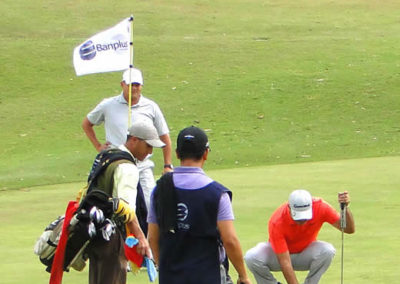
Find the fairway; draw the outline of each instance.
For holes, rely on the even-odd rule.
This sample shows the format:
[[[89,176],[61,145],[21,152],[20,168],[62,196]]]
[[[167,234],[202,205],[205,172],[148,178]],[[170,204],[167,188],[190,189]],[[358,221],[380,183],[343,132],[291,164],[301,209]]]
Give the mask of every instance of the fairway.
[[[313,195],[321,196],[337,208],[336,197],[338,191],[349,190],[352,198],[351,208],[356,222],[356,233],[352,235],[345,235],[345,283],[357,284],[374,283],[397,283],[400,275],[397,268],[400,240],[398,236],[398,217],[400,198],[398,173],[400,158],[390,157],[297,164],[209,171],[210,176],[226,185],[233,191],[234,197],[233,202],[236,220],[235,224],[244,252],[258,242],[267,240],[267,220],[274,209],[286,200],[293,189],[300,188],[308,189]],[[73,183],[21,189],[17,191],[0,191],[0,208],[1,236],[0,249],[6,260],[0,265],[1,283],[6,284],[29,283],[34,284],[47,283],[49,275],[44,271],[44,267],[33,253],[33,244],[44,228],[49,222],[64,210],[68,200],[73,199],[77,191],[84,183]],[[341,233],[328,225],[324,225],[318,238],[333,243],[337,250],[337,254],[330,268],[323,277],[321,283],[332,284],[340,282],[340,247]],[[85,283],[87,278],[87,268],[82,272],[73,271],[64,275],[64,284]],[[137,276],[129,274],[129,283],[149,283],[144,272]],[[282,281],[282,277],[278,272],[277,277]],[[300,278],[304,278],[305,273],[300,273]]]
[[[0,20],[0,60],[1,68],[0,126],[2,137],[0,168],[0,190],[84,180],[95,152],[81,128],[82,119],[101,99],[119,94],[122,71],[77,77],[72,66],[72,51],[76,46],[95,33],[112,26],[132,13],[134,17],[134,63],[144,74],[143,94],[156,101],[164,112],[174,141],[180,129],[193,124],[208,130],[214,157],[207,166],[215,169],[327,160],[400,155],[399,64],[396,59],[400,53],[400,26],[398,22],[399,1],[329,0],[276,0],[270,1],[248,0],[233,0],[227,5],[225,0],[203,1],[181,0],[167,1],[120,1],[112,4],[105,0],[96,1],[95,9],[87,2],[38,0],[24,1],[3,0],[0,5],[4,15]],[[163,169],[160,151],[155,151],[156,175]],[[99,139],[105,138],[99,126]]]

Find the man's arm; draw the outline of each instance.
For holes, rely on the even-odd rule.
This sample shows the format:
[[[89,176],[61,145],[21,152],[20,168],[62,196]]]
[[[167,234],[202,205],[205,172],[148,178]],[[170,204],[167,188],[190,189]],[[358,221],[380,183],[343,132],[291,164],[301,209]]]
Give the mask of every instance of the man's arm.
[[[167,165],[172,164],[172,153],[171,140],[169,134],[165,134],[160,136],[160,140],[166,144],[166,146],[162,148],[164,159],[164,165]],[[164,166],[163,173],[164,175],[164,173],[172,171],[172,169],[167,167],[166,169]]]
[[[287,252],[276,254],[278,261],[281,267],[281,270],[288,284],[297,284],[299,283],[296,277],[291,261],[289,252],[287,250]]]
[[[343,231],[348,234],[353,234],[355,231],[355,224],[353,216],[350,210],[351,209],[347,207],[346,210],[346,226]],[[340,219],[331,225],[334,226],[334,227],[341,231],[341,224]]]
[[[159,228],[158,224],[153,223],[149,223],[148,226],[148,239],[152,253],[153,253],[153,258],[156,264],[158,265],[159,263]]]
[[[126,224],[128,228],[129,232],[133,233],[135,237],[139,242],[136,249],[139,254],[144,255],[150,258],[151,258],[151,252],[149,244],[143,232],[140,227],[139,223],[136,217],[136,215],[132,220],[127,223]]]
[[[243,256],[239,240],[238,240],[232,220],[223,220],[217,222],[217,226],[221,236],[222,241],[228,257],[238,274],[239,280],[238,278],[238,283],[244,283],[249,284],[251,283],[247,275],[244,263]]]
[[[137,252],[142,255],[146,255],[151,258],[151,253],[150,249],[149,244],[143,232],[140,227],[139,223],[135,214],[137,189],[136,185],[138,184],[139,176],[137,167],[131,163],[121,163],[115,168],[113,176],[114,180],[113,189],[116,194],[118,198],[122,199],[125,204],[127,208],[122,212],[131,213],[127,216],[131,217],[125,222],[130,233],[134,234],[135,238],[137,238],[139,242],[137,246]]]
[[[344,203],[346,207],[346,226],[343,231],[348,234],[353,234],[355,231],[355,224],[354,219],[349,207],[350,201],[350,196],[347,190],[338,194],[338,200],[339,204]],[[335,226],[334,227],[341,231],[341,224],[340,219],[331,225]]]
[[[96,136],[96,134],[93,127],[94,125],[89,121],[87,117],[85,117],[82,123],[82,128],[90,141],[98,152],[99,152],[107,148],[110,144],[111,143],[107,142],[103,144],[100,143]]]

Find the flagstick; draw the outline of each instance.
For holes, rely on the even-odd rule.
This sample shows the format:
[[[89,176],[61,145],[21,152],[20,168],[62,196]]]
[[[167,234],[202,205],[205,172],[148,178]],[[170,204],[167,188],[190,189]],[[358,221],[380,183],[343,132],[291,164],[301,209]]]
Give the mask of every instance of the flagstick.
[[[134,18],[132,14],[129,20],[131,22],[131,26],[130,45],[130,57],[129,74],[129,78],[131,78],[131,76],[133,65],[133,22]],[[129,86],[128,91],[129,89],[128,104],[128,129],[131,125],[131,105],[132,89],[132,85],[130,82]]]

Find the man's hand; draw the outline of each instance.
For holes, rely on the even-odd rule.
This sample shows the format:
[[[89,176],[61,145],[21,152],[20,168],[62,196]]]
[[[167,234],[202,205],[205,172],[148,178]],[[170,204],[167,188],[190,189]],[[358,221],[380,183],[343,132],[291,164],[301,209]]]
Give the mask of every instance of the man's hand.
[[[96,150],[99,152],[100,152],[110,147],[111,143],[107,141],[107,142],[103,144],[98,144],[100,145],[96,146]]]
[[[338,193],[338,201],[339,203],[343,203],[347,205],[345,206],[348,206],[350,202],[350,197],[348,193],[348,191],[346,191]]]
[[[146,238],[145,237],[143,238],[138,238],[139,243],[138,244],[136,247],[137,251],[140,255],[146,256],[151,259],[152,257],[152,256],[149,244]]]
[[[350,208],[346,208],[346,227],[344,228],[344,232],[348,234],[353,234],[355,231],[355,224],[353,216],[351,212]],[[342,192],[338,193],[338,202],[341,204],[345,204],[345,206],[349,206],[350,202],[350,197],[347,191]],[[339,230],[342,230],[342,226],[340,218],[339,220],[332,224],[332,226],[333,226]],[[341,206],[341,210],[345,208]]]

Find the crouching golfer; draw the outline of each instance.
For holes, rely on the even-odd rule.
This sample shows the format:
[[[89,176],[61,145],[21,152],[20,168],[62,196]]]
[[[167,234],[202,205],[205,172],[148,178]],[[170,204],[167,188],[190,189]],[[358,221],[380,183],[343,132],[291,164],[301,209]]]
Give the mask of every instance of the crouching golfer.
[[[225,258],[225,252],[239,275],[238,283],[250,284],[247,276],[241,248],[233,224],[234,217],[230,200],[231,192],[226,188],[206,175],[202,169],[210,150],[207,136],[204,131],[196,127],[187,127],[178,134],[176,154],[180,162],[180,167],[175,168],[173,173],[167,173],[157,181],[157,185],[152,194],[150,210],[148,217],[148,239],[155,260],[159,267],[159,284],[215,284],[226,283],[226,274],[222,263]]]
[[[321,198],[312,198],[309,192],[305,190],[294,190],[289,197],[289,201],[280,206],[272,215],[269,221],[269,242],[263,242],[248,251],[245,256],[246,264],[253,274],[258,284],[279,284],[270,271],[282,271],[283,274],[288,284],[298,284],[299,282],[294,271],[309,271],[304,283],[307,284],[314,284],[318,283],[322,275],[328,268],[335,254],[335,249],[331,244],[321,241],[317,241],[317,236],[324,222],[328,222],[337,229],[341,230],[340,214]],[[350,234],[355,233],[355,226],[353,216],[347,207],[346,214],[346,225],[344,232]],[[350,202],[350,198],[348,192],[338,194],[338,201],[348,206]]]

